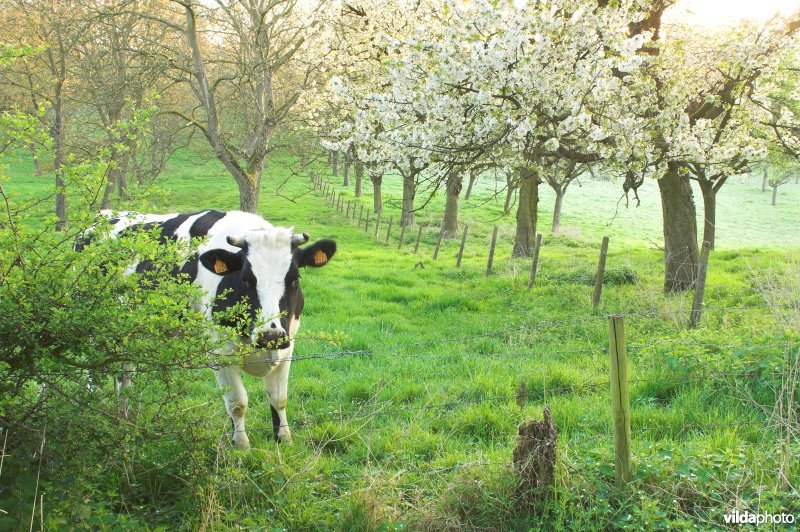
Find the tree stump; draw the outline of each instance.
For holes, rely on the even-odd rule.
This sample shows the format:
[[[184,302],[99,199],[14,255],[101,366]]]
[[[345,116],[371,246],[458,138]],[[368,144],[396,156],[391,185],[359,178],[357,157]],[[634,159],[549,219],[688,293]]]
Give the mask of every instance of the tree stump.
[[[521,496],[528,502],[546,497],[553,485],[556,454],[557,430],[551,416],[550,408],[546,405],[544,409],[544,421],[528,421],[521,424],[519,428],[519,441],[513,452],[514,469],[520,481],[518,489]]]

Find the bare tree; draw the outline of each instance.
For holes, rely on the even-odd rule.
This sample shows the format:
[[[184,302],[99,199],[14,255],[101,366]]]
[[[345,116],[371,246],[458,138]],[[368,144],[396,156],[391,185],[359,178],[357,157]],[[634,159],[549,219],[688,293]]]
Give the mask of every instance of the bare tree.
[[[292,110],[303,92],[313,81],[325,54],[315,49],[314,60],[302,54],[317,25],[315,13],[310,7],[295,0],[217,0],[213,2],[175,0],[171,3],[181,12],[157,13],[142,10],[139,16],[160,22],[181,37],[179,49],[165,48],[163,52],[171,75],[176,82],[188,85],[194,104],[188,109],[168,109],[202,132],[215,154],[238,185],[241,210],[255,212],[258,206],[261,177],[268,159],[274,148],[271,139],[275,131],[289,122]],[[317,2],[312,9],[321,10],[321,4]]]

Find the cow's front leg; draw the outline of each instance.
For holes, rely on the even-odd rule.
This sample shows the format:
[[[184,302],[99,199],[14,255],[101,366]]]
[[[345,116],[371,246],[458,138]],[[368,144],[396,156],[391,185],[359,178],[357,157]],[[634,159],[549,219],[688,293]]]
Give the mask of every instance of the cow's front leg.
[[[291,360],[291,348],[286,359],[278,363],[278,364],[269,374],[264,377],[265,386],[270,402],[274,436],[277,442],[291,443],[291,433],[288,425],[286,413],[286,408],[288,392],[288,379]]]
[[[237,366],[227,366],[219,369],[215,371],[218,384],[226,391],[224,397],[225,404],[227,412],[232,421],[233,427],[233,442],[235,447],[243,449],[249,449],[250,445],[248,437],[245,430],[245,415],[248,405],[248,397],[242,382],[241,368]]]

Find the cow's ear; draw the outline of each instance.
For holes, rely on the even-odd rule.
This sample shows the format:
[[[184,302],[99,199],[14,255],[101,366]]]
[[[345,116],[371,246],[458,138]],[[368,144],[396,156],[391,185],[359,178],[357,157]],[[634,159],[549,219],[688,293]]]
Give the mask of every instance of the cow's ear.
[[[318,241],[311,245],[301,248],[297,248],[294,252],[294,256],[297,263],[298,267],[304,267],[308,266],[315,267],[320,267],[325,265],[332,258],[336,251],[336,243],[332,240],[323,239]]]
[[[224,249],[215,249],[204,252],[199,258],[202,265],[210,271],[219,275],[227,275],[232,273],[241,271],[244,262],[242,253],[233,253]]]

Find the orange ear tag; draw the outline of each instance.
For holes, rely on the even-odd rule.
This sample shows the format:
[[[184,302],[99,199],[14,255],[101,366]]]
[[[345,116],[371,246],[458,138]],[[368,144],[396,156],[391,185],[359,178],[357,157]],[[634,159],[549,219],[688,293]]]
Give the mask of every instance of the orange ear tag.
[[[314,255],[313,260],[314,260],[314,264],[318,266],[324,264],[328,261],[328,258],[326,254],[322,250],[318,250]]]
[[[228,269],[227,264],[223,261],[221,259],[217,258],[215,261],[214,265],[214,269],[215,273],[219,274],[228,271]]]

